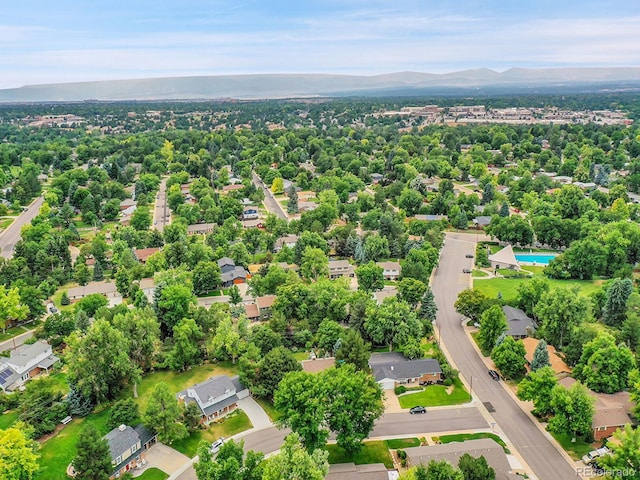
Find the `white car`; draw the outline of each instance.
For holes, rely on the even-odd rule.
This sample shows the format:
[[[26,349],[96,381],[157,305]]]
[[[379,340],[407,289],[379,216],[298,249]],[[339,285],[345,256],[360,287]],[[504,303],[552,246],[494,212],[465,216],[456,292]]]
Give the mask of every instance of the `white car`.
[[[220,437],[219,439],[212,443],[210,450],[212,454],[214,454],[218,452],[224,443],[224,437]]]
[[[582,462],[586,465],[592,464],[596,459],[611,454],[610,450],[606,447],[599,448],[590,452],[582,457]]]

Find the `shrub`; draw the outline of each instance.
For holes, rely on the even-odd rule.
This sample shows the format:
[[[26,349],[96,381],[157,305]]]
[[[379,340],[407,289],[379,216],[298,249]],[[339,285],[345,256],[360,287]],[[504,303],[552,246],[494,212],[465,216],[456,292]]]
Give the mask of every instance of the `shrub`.
[[[449,387],[447,386],[451,386],[453,384],[453,380],[451,378],[447,378],[443,381],[443,385]]]
[[[394,388],[394,392],[397,396],[406,392],[406,387],[402,385],[401,385]]]
[[[399,457],[402,460],[406,460],[407,456],[406,451],[402,450],[397,450],[398,459]]]
[[[61,305],[68,305],[70,304],[70,300],[66,291],[65,290],[62,294],[61,299]]]

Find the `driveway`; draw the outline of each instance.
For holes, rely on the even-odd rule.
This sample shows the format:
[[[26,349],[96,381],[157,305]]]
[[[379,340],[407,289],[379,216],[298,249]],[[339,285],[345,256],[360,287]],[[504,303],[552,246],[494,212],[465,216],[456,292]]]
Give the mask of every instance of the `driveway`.
[[[246,413],[250,420],[254,429],[260,429],[272,426],[273,425],[267,414],[257,402],[251,397],[246,397],[237,402],[239,408],[240,408]]]
[[[385,413],[399,413],[404,411],[400,406],[398,398],[393,390],[384,390],[384,401]]]
[[[189,457],[162,443],[157,443],[148,449],[146,456],[146,468],[157,468],[170,475],[174,473],[184,465],[190,461]]]

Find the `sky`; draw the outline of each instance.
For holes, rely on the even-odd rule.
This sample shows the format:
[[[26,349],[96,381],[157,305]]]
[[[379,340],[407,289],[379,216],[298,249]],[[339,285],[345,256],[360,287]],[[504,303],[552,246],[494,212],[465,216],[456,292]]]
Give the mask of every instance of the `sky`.
[[[640,2],[636,0],[288,0],[127,0],[0,0],[0,88],[13,88],[25,85],[100,80],[207,75],[270,73],[316,73],[369,75],[405,71],[444,73],[482,67],[500,71],[515,67],[640,67]]]

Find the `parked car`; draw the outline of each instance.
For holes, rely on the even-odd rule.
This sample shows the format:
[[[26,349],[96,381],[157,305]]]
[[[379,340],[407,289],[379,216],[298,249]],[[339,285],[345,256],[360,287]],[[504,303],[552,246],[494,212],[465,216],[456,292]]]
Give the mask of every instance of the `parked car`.
[[[49,304],[48,309],[51,314],[55,314],[58,313],[58,309],[52,304]]]
[[[212,443],[210,450],[213,454],[217,453],[220,449],[224,443],[225,439],[224,437],[220,437],[219,439]]]
[[[410,409],[410,414],[423,414],[427,412],[426,408],[423,406],[415,406]]]
[[[494,370],[489,370],[488,372],[490,376],[493,380],[498,381],[500,380],[500,376],[498,372]]]
[[[474,257],[473,254],[466,254],[465,257],[468,258],[472,258]]]
[[[597,459],[610,454],[610,450],[606,447],[599,448],[590,452],[582,457],[582,462],[586,465],[590,465],[595,463]]]
[[[463,273],[469,274],[470,272],[471,274],[471,269],[469,269],[465,268],[464,270],[463,268]]]

